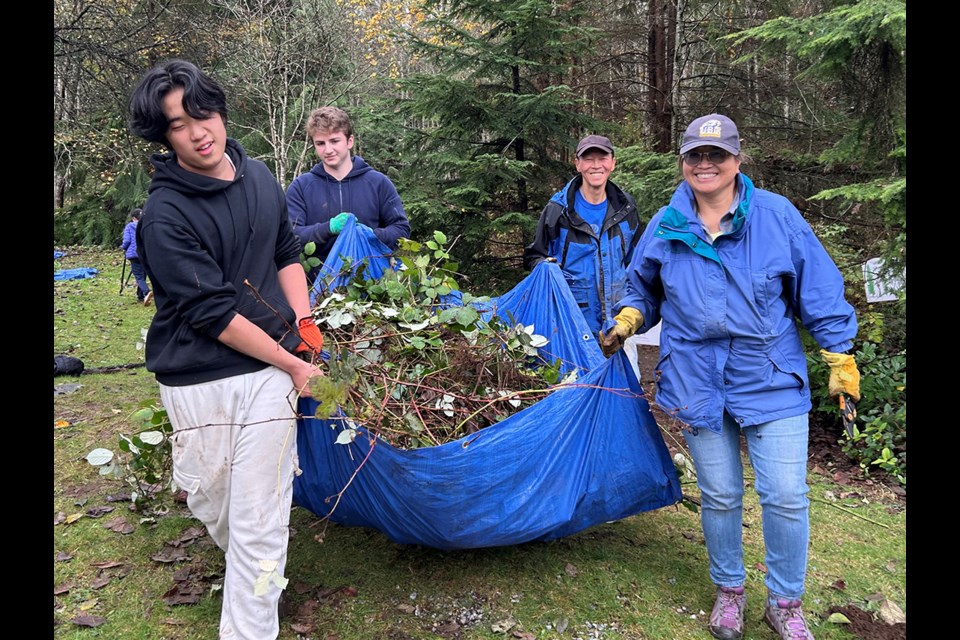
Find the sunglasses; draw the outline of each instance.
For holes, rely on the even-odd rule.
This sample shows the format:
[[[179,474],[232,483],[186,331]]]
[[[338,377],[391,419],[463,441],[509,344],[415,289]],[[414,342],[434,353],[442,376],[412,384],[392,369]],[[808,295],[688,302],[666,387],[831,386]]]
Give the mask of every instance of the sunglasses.
[[[702,152],[690,151],[682,155],[683,161],[689,166],[696,166],[704,160],[706,160],[713,164],[722,164],[731,154],[725,150],[715,149],[707,152]]]

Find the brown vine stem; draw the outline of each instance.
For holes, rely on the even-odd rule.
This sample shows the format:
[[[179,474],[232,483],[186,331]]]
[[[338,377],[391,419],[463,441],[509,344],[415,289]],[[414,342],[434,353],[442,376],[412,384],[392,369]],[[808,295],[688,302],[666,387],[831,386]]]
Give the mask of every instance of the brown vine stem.
[[[889,530],[890,527],[888,525],[881,523],[861,515],[851,510],[816,497],[811,497],[810,500],[821,503],[839,510],[843,512],[866,521]]]
[[[528,395],[550,393],[553,391],[541,389],[532,389],[528,390],[519,390],[493,399],[483,405],[475,411],[470,414],[455,426],[454,432],[458,432],[463,426],[481,412],[487,408],[498,402],[522,395]],[[479,432],[478,435],[467,442],[463,443],[462,447],[465,448],[479,437]]]
[[[324,503],[329,503],[331,499],[335,498],[333,506],[328,513],[316,522],[310,524],[311,527],[315,526],[320,523],[328,521],[330,517],[337,507],[343,496],[371,455],[377,443],[377,438],[371,434],[368,439],[370,446],[366,455],[351,475],[347,482],[341,490],[336,493],[324,499]]]

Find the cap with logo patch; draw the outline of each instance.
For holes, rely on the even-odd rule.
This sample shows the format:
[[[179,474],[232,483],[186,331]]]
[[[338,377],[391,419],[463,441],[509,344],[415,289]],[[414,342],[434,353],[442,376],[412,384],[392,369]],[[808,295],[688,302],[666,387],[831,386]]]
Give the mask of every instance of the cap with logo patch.
[[[723,115],[717,114],[711,114],[697,118],[691,122],[684,133],[679,153],[683,154],[699,146],[715,146],[737,156],[740,152],[740,142],[737,127],[731,119]]]

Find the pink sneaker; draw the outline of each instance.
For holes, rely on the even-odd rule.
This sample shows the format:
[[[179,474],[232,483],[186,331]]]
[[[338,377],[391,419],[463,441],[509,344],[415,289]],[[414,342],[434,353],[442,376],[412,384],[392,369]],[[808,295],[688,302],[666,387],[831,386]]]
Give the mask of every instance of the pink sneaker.
[[[738,640],[743,636],[745,603],[746,599],[744,586],[738,587],[718,587],[717,596],[708,624],[708,631],[716,638],[720,640]]]
[[[780,636],[781,640],[815,640],[808,627],[802,611],[800,600],[778,599],[776,605],[766,604],[764,620]]]

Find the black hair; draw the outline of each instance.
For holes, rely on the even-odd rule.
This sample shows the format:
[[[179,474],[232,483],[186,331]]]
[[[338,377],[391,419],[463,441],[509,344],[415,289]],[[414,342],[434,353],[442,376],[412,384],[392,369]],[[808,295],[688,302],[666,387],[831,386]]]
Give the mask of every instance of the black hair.
[[[168,144],[165,136],[170,124],[163,112],[162,103],[167,93],[176,88],[184,88],[183,107],[187,114],[196,119],[208,118],[212,113],[219,113],[226,122],[227,112],[225,93],[218,83],[192,63],[178,59],[170,59],[156,65],[144,74],[132,92],[129,101],[130,131],[147,141]]]
[[[138,220],[141,218],[142,214],[142,209],[140,208],[135,208],[130,212],[129,217],[132,219]]]

